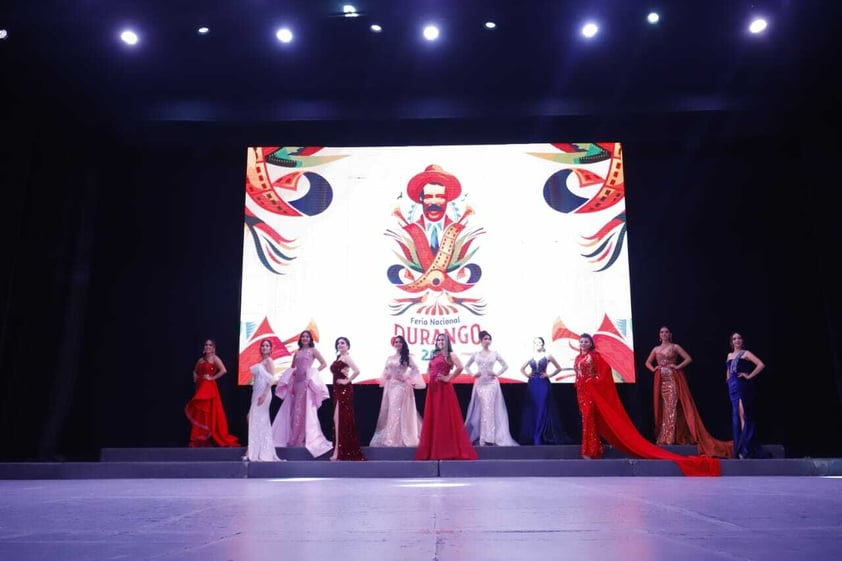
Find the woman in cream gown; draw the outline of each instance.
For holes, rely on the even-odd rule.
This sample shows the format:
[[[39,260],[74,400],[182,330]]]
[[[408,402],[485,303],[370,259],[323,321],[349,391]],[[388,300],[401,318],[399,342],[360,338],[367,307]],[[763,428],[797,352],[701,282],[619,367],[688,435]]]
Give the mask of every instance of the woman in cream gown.
[[[370,443],[370,447],[416,447],[419,442],[422,421],[416,407],[414,389],[424,389],[426,385],[413,358],[409,355],[409,349],[404,338],[398,334],[391,341],[396,352],[387,359],[380,381],[383,393],[379,415],[374,434]]]

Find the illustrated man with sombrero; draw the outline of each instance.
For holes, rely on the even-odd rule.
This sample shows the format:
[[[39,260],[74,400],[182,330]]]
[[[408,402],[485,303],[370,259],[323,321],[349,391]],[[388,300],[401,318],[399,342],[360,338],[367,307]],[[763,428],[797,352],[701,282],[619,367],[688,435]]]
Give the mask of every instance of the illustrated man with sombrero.
[[[413,211],[421,204],[423,214],[411,223],[397,206],[392,214],[399,219],[403,232],[399,233],[387,230],[386,234],[396,240],[399,246],[401,263],[391,265],[387,271],[388,279],[403,291],[414,295],[407,298],[396,299],[392,306],[397,316],[416,304],[422,304],[430,293],[445,293],[449,295],[463,292],[474,286],[481,276],[481,268],[470,260],[476,249],[471,247],[476,238],[483,233],[482,227],[466,230],[468,218],[474,213],[469,205],[455,209],[448,215],[447,209],[462,195],[462,186],[457,178],[437,165],[428,165],[425,170],[412,177],[407,184],[407,193],[414,203]],[[460,305],[475,311],[471,306],[481,309],[480,299],[462,298],[449,301],[450,305]]]
[[[447,216],[447,205],[461,194],[461,185],[457,178],[437,165],[428,165],[424,171],[412,177],[409,181],[407,187],[407,194],[413,200],[422,205],[423,214],[417,221],[405,225],[404,229],[414,240],[419,259],[423,263],[431,263],[439,250],[447,228],[452,224],[452,220]]]

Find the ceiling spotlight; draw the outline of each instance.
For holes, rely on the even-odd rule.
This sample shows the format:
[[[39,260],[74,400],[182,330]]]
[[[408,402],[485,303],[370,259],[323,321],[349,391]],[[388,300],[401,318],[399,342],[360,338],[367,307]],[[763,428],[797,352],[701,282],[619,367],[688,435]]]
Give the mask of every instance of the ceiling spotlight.
[[[423,30],[423,37],[429,41],[435,41],[439,36],[439,30],[436,26],[432,25],[426,25]]]
[[[197,31],[198,33],[204,35],[204,34],[208,34],[210,30],[208,27],[204,26],[200,27],[199,27]]]
[[[345,17],[355,17],[359,16],[359,14],[354,6],[349,4],[345,4],[347,5],[343,5],[343,13]]]
[[[757,34],[762,32],[766,29],[768,24],[766,20],[762,18],[756,18],[752,20],[749,26],[749,31],[753,34]]]
[[[594,37],[597,33],[599,28],[595,23],[589,22],[582,27],[581,33],[584,37],[589,38]]]
[[[6,39],[8,35],[8,31],[5,29],[0,29],[0,40],[2,40]]]
[[[370,30],[375,33],[379,33],[382,31],[382,27],[380,25],[376,24],[373,24],[370,26]]]
[[[487,21],[484,25],[486,29],[491,30],[496,29],[497,25],[495,22],[491,21]]]
[[[129,45],[133,45],[137,44],[139,40],[139,36],[135,32],[131,30],[124,30],[120,35],[120,39],[125,43]]]
[[[660,18],[658,13],[656,12],[650,12],[647,16],[647,20],[650,24],[654,24],[658,22]]]
[[[276,38],[283,43],[288,43],[292,41],[293,35],[291,31],[287,28],[280,28],[276,33]]]

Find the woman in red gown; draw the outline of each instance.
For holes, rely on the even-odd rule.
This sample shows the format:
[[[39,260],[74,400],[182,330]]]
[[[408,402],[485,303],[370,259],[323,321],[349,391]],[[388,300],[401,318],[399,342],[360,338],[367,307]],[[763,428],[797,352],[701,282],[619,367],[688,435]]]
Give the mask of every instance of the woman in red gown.
[[[204,342],[203,356],[197,360],[193,373],[193,379],[196,386],[195,393],[185,408],[185,412],[192,425],[189,447],[207,447],[213,445],[211,439],[220,447],[236,447],[240,446],[239,440],[228,432],[228,426],[216,380],[226,374],[227,370],[222,362],[215,354],[216,346],[213,340],[209,339]]]
[[[580,353],[575,360],[574,364],[577,399],[582,418],[582,456],[587,459],[601,458],[603,454],[602,437],[615,447],[632,456],[649,459],[673,460],[686,476],[716,476],[721,474],[719,460],[714,458],[693,456],[682,456],[666,451],[643,438],[633,424],[621,402],[614,383],[612,369],[596,349],[592,337],[588,334],[582,334],[579,339]]]
[[[355,424],[353,380],[361,372],[349,354],[350,342],[347,337],[338,337],[335,343],[337,358],[330,367],[333,376],[334,424],[334,448],[330,460],[343,460],[362,461],[366,460],[361,450],[358,435]]]
[[[428,368],[429,380],[420,439],[415,458],[417,460],[476,460],[477,456],[464,425],[464,421],[455,391],[450,381],[462,372],[463,366],[457,355],[452,349],[451,343],[447,334],[441,333],[436,336],[436,347],[433,352]]]

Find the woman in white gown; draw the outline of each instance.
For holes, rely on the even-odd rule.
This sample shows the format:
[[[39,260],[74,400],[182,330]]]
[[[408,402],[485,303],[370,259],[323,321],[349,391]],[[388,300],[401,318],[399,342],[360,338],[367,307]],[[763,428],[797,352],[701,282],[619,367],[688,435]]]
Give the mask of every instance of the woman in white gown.
[[[479,333],[482,349],[473,354],[465,365],[465,371],[475,377],[471,399],[467,410],[465,426],[472,443],[476,443],[480,446],[492,445],[501,446],[519,446],[510,434],[508,413],[498,378],[508,369],[508,365],[499,354],[489,348],[493,337],[484,330]],[[472,373],[471,368],[476,363],[477,371]],[[499,362],[500,370],[495,372],[494,368]]]
[[[248,415],[248,445],[245,458],[250,461],[279,461],[274,444],[269,409],[271,401],[271,387],[277,383],[278,378],[274,373],[274,366],[271,356],[273,345],[271,341],[267,339],[262,342],[260,346],[261,362],[250,367],[250,371],[253,377],[253,386],[251,400],[251,404]]]
[[[422,419],[416,407],[414,389],[424,389],[426,385],[403,337],[399,335],[392,338],[392,343],[395,353],[388,358],[379,383],[383,388],[383,393],[380,410],[374,434],[370,443],[371,447],[413,447],[418,446],[420,435]]]

